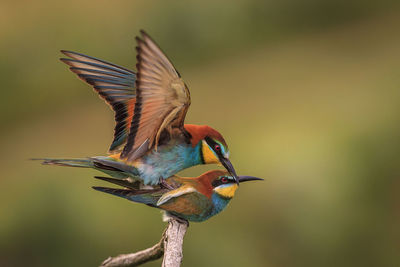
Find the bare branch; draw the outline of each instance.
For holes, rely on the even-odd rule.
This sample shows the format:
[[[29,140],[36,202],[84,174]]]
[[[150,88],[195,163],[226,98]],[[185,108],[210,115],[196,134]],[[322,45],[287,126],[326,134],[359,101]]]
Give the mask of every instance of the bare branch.
[[[127,254],[122,254],[115,257],[110,257],[104,261],[101,265],[101,267],[129,267],[138,266],[149,261],[156,260],[162,257],[164,253],[163,249],[164,243],[164,235],[161,240],[157,244],[152,247],[135,253]]]
[[[164,255],[162,266],[165,267],[179,267],[183,257],[182,249],[183,245],[183,239],[189,223],[169,217],[168,220],[168,225],[162,236],[161,240],[154,246],[138,252],[129,254],[122,254],[115,257],[110,257],[101,264],[101,267],[129,267],[138,266],[147,262],[159,259]]]
[[[184,222],[171,218],[168,226],[165,233],[164,246],[164,256],[163,260],[162,267],[179,267],[181,263],[183,256],[183,240],[188,226],[188,222]]]

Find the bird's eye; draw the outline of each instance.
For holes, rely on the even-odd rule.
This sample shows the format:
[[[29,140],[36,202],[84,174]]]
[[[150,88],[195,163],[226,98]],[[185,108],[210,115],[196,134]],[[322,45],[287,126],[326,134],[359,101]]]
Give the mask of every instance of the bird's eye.
[[[226,177],[222,177],[221,180],[222,183],[227,183],[228,182],[228,178]]]
[[[214,150],[220,152],[218,151],[222,151],[221,150],[220,144],[219,146],[218,144],[214,146]]]

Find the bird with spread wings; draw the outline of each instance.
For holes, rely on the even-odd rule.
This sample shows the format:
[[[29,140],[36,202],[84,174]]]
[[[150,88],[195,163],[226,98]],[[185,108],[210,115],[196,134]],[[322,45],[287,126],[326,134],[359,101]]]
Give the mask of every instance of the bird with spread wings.
[[[191,102],[189,90],[172,63],[145,31],[141,31],[141,37],[137,37],[137,56],[136,73],[130,70],[105,61],[74,52],[61,50],[67,57],[60,60],[70,66],[70,70],[87,83],[111,106],[115,113],[115,119],[114,138],[109,150],[109,155],[92,157],[80,159],[44,159],[43,164],[79,167],[91,167],[107,173],[117,178],[130,177],[136,179],[145,184],[156,184],[186,168],[200,164],[207,164],[214,163],[221,164],[230,172],[233,177],[238,177],[229,159],[229,152],[227,144],[219,132],[207,125],[200,125],[184,124],[185,117]]]

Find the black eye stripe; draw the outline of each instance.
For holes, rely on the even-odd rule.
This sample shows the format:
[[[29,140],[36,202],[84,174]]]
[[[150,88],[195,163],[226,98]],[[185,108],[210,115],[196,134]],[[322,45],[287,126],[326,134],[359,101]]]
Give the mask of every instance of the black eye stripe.
[[[208,144],[209,145],[212,147],[214,147],[214,146],[216,143],[213,139],[207,136],[206,135],[205,140]]]
[[[205,140],[210,147],[216,152],[218,156],[222,156],[222,152],[221,145],[220,145],[217,143],[211,138],[207,136],[206,138],[205,136]],[[218,147],[219,145],[219,149],[215,149],[216,144]]]
[[[231,179],[230,178],[225,176],[222,176],[212,182],[212,185],[214,188],[219,186],[225,184],[235,183],[235,181]]]

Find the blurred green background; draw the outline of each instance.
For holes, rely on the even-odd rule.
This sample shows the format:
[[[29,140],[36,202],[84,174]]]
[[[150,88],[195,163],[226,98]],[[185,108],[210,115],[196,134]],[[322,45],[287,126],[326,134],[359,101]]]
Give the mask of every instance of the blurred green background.
[[[148,247],[157,242],[165,226],[158,210],[94,191],[89,186],[103,184],[91,178],[96,172],[92,170],[43,166],[27,160],[32,157],[81,157],[105,154],[112,139],[113,114],[88,86],[81,82],[59,60],[61,48],[88,54],[130,68],[135,66],[134,38],[140,28],[148,31],[173,61],[191,89],[192,103],[186,122],[210,125],[222,131],[230,146],[231,158],[239,173],[264,177],[267,181],[242,185],[226,211],[204,223],[192,223],[185,238],[183,266],[400,266],[399,246],[400,242],[400,179],[400,5],[395,1],[291,0],[247,1],[141,1],[125,0],[105,1],[1,0],[0,5],[0,35],[1,123],[0,266],[96,266],[108,256],[131,252]],[[187,169],[183,174],[197,176],[211,166]],[[160,266],[159,260],[146,266]]]

